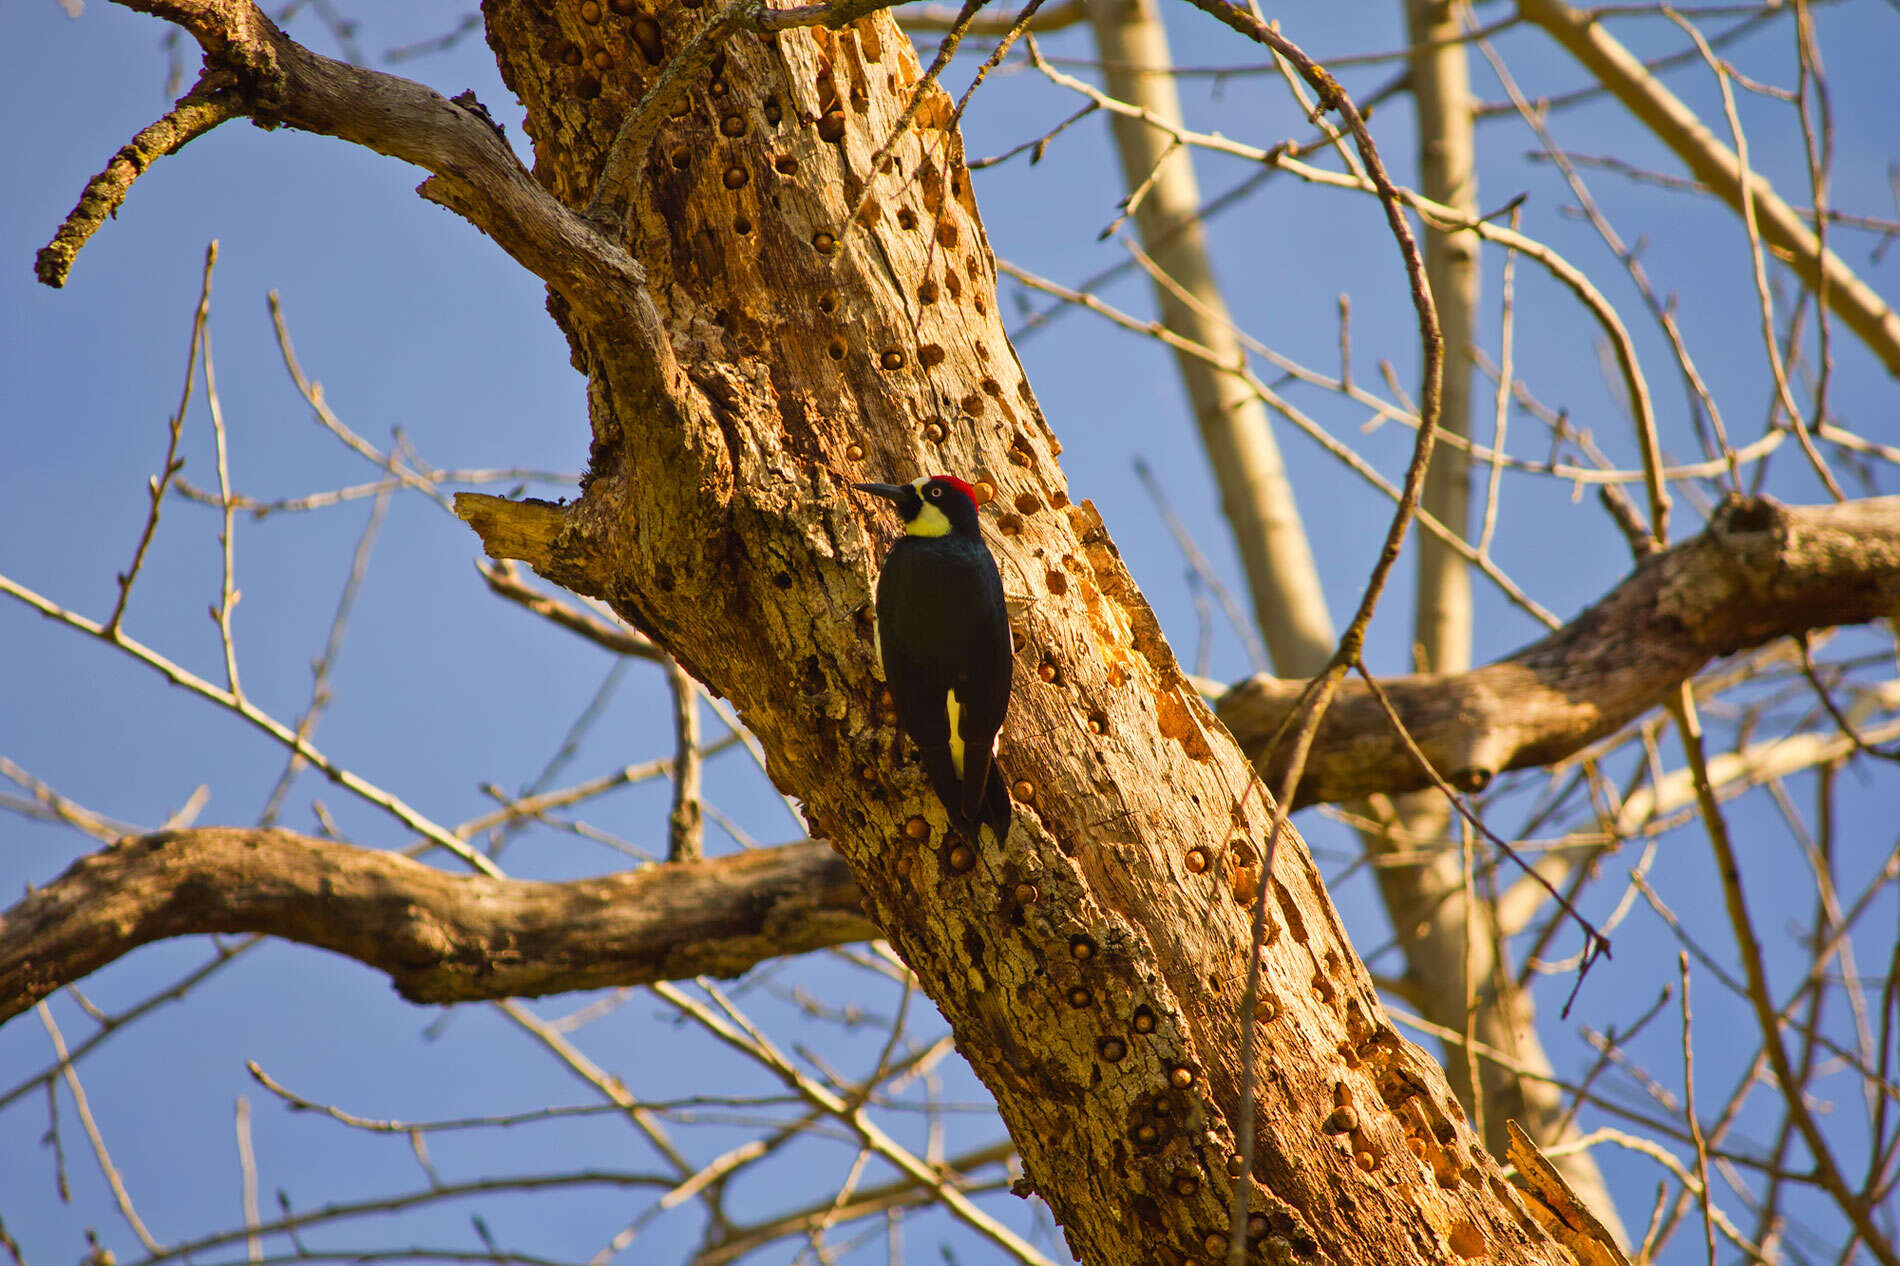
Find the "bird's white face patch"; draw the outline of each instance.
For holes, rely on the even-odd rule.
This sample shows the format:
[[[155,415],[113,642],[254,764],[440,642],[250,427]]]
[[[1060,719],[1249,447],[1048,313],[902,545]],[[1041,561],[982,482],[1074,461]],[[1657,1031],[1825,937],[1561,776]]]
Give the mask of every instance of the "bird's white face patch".
[[[913,481],[912,486],[923,500],[921,510],[906,525],[905,531],[909,535],[929,537],[939,537],[949,534],[951,530],[950,522],[939,506],[933,503],[923,489],[930,479],[926,476]]]
[[[949,690],[946,699],[946,713],[948,721],[948,744],[953,767],[959,779],[963,778],[964,768],[965,744],[960,732],[960,718],[962,709],[954,690]]]

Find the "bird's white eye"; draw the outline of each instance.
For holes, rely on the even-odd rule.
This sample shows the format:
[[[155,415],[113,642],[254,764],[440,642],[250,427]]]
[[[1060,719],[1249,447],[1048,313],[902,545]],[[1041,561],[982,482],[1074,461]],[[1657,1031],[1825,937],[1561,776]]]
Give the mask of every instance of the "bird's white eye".
[[[939,487],[932,487],[929,494],[932,498],[940,498],[942,495],[942,489]]]

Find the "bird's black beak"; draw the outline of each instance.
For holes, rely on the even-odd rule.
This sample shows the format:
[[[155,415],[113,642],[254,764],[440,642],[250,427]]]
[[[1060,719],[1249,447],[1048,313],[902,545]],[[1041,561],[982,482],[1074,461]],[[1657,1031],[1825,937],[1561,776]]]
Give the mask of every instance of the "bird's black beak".
[[[904,493],[910,490],[908,485],[901,485],[878,483],[856,483],[851,485],[856,489],[893,502],[898,501]]]

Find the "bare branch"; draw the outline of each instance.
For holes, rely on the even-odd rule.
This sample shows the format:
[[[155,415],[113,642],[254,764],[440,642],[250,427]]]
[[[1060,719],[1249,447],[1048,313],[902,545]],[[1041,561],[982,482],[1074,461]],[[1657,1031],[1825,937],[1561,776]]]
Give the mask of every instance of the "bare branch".
[[[1453,677],[1417,675],[1389,679],[1384,686],[1407,727],[1436,767],[1465,790],[1478,789],[1504,770],[1553,763],[1665,701],[1669,691],[1713,658],[1818,627],[1865,622],[1900,613],[1900,498],[1874,498],[1837,507],[1783,507],[1765,500],[1732,500],[1700,536],[1643,561],[1628,579],[1571,623],[1502,661]],[[1395,735],[1377,725],[1377,704],[1363,687],[1349,682],[1323,725],[1300,789],[1299,804],[1345,800],[1372,793],[1416,790],[1426,784]],[[1304,683],[1257,677],[1231,690],[1216,710],[1252,756],[1266,759],[1269,779],[1285,758],[1263,751],[1297,703]]]
[[[87,185],[79,201],[50,242],[36,255],[35,272],[41,282],[55,289],[64,285],[79,250],[108,218],[115,216],[135,181],[156,159],[178,152],[188,141],[245,112],[242,102],[227,89],[222,77],[208,72],[165,115],[139,132]]]
[[[262,932],[343,954],[386,973],[405,999],[434,1003],[527,996],[696,976],[739,974],[765,958],[867,939],[877,932],[863,917],[851,871],[826,844],[810,842],[558,884],[448,874],[396,854],[311,838],[280,829],[205,828],[140,836],[86,857],[0,916],[0,1021],[142,945],[168,937],[219,932]]]

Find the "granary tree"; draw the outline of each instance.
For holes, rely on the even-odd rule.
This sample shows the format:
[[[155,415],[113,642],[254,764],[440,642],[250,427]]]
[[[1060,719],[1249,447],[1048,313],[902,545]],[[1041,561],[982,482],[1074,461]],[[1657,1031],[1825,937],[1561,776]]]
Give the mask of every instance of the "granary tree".
[[[750,0],[493,0],[385,56],[362,53],[384,16],[235,0],[126,2],[161,21],[182,94],[40,228],[28,318],[136,281],[96,265],[176,168],[212,225],[273,193],[263,167],[190,168],[220,146],[349,154],[421,182],[430,220],[503,275],[489,302],[533,307],[582,384],[438,465],[475,401],[447,382],[369,411],[404,419],[387,438],[335,399],[375,400],[406,371],[481,382],[487,356],[435,338],[467,296],[330,266],[364,369],[307,370],[275,292],[264,323],[301,415],[358,469],[334,480],[237,392],[211,341],[229,248],[169,242],[195,269],[156,342],[187,357],[160,428],[78,411],[19,421],[160,461],[144,491],[108,488],[115,531],[63,544],[58,441],[23,441],[1,571],[15,725],[0,732],[26,892],[0,916],[1,1092],[21,1173],[0,1201],[14,1260],[484,1259],[496,1261],[950,1259],[1123,1262],[1895,1260],[1897,1166],[1894,780],[1900,508],[1883,427],[1900,361],[1900,323],[1874,281],[1895,222],[1867,213],[1886,17],[1810,3],[1610,10],[1407,2],[1362,31],[1284,16],[1219,1],[1066,0],[1008,11]],[[1007,839],[952,830],[890,712],[870,603],[891,523],[849,485],[941,471],[974,484],[1009,599],[1016,685],[998,753],[1015,808]],[[411,1073],[326,1067],[320,1088],[276,1071],[247,1024],[317,1050],[372,1049],[382,980],[436,1022],[390,1019]],[[238,1104],[235,1153],[161,1122],[163,1091],[204,1065]],[[281,232],[283,259],[378,235],[399,197],[384,187]],[[1063,442],[1092,470],[1138,455],[1150,497],[1119,506],[1063,473]],[[230,756],[148,801],[114,787],[191,757],[208,714]],[[500,83],[450,96],[419,83],[487,56]],[[377,591],[375,558],[388,522],[413,580]],[[314,945],[362,965],[304,997]],[[367,617],[388,667],[345,691]],[[582,660],[607,674],[580,710],[555,700]],[[995,253],[977,196],[1028,246],[1012,263]],[[1091,166],[1077,191],[1028,183],[1043,163]],[[347,578],[312,624],[319,567]],[[577,478],[537,469],[550,450],[585,459]],[[219,1001],[230,977],[269,1001]]]

